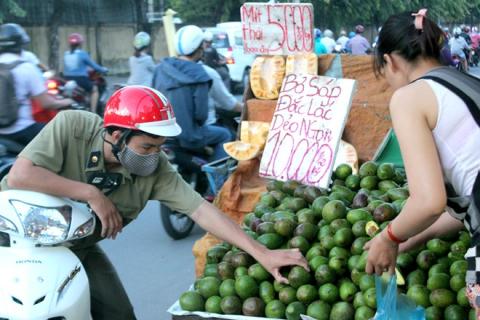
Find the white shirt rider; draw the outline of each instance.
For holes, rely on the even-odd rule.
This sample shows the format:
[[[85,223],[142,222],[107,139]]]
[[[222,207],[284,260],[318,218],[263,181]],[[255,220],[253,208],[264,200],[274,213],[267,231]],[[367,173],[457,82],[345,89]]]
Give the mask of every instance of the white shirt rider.
[[[16,122],[11,126],[4,128],[0,128],[0,134],[11,134],[22,130],[35,123],[32,114],[32,109],[30,97],[39,95],[46,91],[45,83],[42,75],[36,66],[29,62],[25,62],[12,69],[15,85],[15,91],[17,99],[20,105],[18,111],[18,117]],[[0,54],[0,63],[11,63],[21,59],[20,55],[9,53]]]

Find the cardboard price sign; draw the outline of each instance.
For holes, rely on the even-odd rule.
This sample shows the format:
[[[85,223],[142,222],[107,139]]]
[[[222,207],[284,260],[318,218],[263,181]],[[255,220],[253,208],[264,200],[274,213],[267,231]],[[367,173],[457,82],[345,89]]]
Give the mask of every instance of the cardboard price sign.
[[[337,79],[328,77],[298,74],[289,74],[284,79],[271,124],[266,146],[261,161],[259,174],[261,176],[283,181],[295,180],[304,184],[324,188],[328,186],[334,163],[336,153],[350,108],[356,81],[349,79]]]
[[[241,8],[242,31],[244,44],[244,51],[249,54],[266,55],[286,55],[305,52],[312,52],[313,48],[313,4],[288,3],[278,4],[256,3],[244,3]]]

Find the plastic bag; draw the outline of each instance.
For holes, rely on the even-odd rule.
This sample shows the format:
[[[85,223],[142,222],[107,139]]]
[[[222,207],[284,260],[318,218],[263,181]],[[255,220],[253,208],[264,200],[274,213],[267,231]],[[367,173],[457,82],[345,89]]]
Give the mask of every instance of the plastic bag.
[[[403,320],[407,319],[412,320],[425,320],[425,309],[419,306],[416,306],[414,302],[408,299],[406,295],[397,293],[396,276],[392,276],[389,280],[383,280],[382,277],[375,276],[377,307],[377,311],[373,320]]]

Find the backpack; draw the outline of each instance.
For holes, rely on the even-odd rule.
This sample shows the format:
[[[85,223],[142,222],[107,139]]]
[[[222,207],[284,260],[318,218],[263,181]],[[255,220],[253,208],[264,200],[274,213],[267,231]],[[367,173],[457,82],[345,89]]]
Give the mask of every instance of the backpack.
[[[449,67],[442,67],[430,71],[419,79],[430,79],[442,85],[450,90],[463,100],[470,112],[476,123],[480,128],[480,79],[465,73],[461,72]],[[447,205],[456,212],[455,217],[464,220],[466,227],[472,236],[471,245],[476,246],[480,244],[480,172],[478,172],[472,190],[471,196],[467,197],[459,197],[451,185],[447,185]]]
[[[19,103],[16,96],[14,77],[13,76],[12,71],[15,67],[24,62],[25,61],[20,60],[8,64],[4,63],[0,63],[0,128],[7,127],[11,125],[17,120],[18,114]]]

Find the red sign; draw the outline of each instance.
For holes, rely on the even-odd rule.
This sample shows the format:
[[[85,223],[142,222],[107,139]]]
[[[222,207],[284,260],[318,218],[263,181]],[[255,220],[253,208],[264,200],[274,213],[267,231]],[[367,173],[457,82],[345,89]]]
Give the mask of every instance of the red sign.
[[[307,4],[293,3],[279,4],[257,3],[244,3],[241,8],[242,31],[244,43],[244,51],[249,54],[266,55],[286,55],[313,51],[313,4]]]
[[[271,124],[269,133],[261,161],[259,172],[261,176],[283,181],[294,180],[305,184],[324,188],[328,186],[338,146],[350,108],[351,101],[355,86],[355,80],[347,79],[338,79],[327,77],[302,74],[290,74],[285,77]]]

